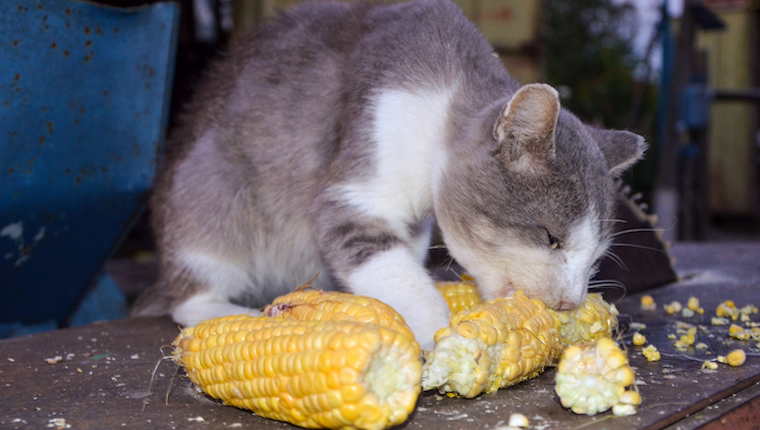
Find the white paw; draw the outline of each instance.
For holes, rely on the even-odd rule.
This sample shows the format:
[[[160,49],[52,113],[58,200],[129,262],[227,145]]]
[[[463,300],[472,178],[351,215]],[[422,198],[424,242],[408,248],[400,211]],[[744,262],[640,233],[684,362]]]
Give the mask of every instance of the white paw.
[[[208,319],[232,315],[245,314],[255,316],[261,315],[261,312],[253,309],[232,304],[224,299],[208,293],[192,296],[174,308],[171,313],[173,320],[177,323],[183,326],[193,326],[202,321]]]
[[[403,309],[399,311],[407,323],[414,333],[417,340],[422,350],[431,350],[435,347],[434,336],[439,329],[449,326],[449,312],[445,302],[441,297],[441,301],[436,300],[431,303],[419,303],[412,309]]]

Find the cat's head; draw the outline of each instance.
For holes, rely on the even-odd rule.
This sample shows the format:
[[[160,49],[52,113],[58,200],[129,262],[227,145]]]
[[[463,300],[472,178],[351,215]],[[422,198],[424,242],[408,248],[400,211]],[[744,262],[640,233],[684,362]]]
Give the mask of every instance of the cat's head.
[[[609,248],[616,195],[612,179],[641,158],[646,148],[643,137],[624,131],[599,130],[584,125],[573,115],[561,109],[557,92],[546,84],[531,84],[522,87],[507,103],[492,111],[485,123],[489,133],[482,133],[476,150],[458,154],[448,159],[438,184],[436,196],[436,215],[450,253],[478,282],[485,299],[505,296],[516,290],[523,290],[528,296],[540,298],[553,308],[574,308],[585,298],[589,279],[595,274],[597,261]]]

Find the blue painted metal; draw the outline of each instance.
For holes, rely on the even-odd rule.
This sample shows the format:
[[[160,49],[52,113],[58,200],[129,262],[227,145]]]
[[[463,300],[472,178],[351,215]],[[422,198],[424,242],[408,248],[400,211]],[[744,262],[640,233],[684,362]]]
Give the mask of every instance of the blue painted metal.
[[[75,1],[51,0],[17,0],[0,2],[0,323],[34,323],[50,320],[64,322],[93,280],[97,279],[101,266],[140,209],[151,186],[158,158],[162,150],[173,68],[179,10],[173,3],[160,3],[137,9],[118,9]]]
[[[705,128],[709,125],[710,107],[713,97],[712,93],[704,83],[697,82],[693,82],[686,85],[681,92],[680,119],[686,127],[693,129],[700,129]]]

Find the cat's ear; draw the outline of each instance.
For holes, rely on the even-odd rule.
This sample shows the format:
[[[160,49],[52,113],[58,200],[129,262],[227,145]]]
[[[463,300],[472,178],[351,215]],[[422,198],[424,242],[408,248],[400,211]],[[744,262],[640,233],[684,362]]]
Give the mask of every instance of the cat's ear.
[[[628,168],[636,162],[641,159],[648,146],[643,137],[627,131],[598,129],[590,126],[586,126],[590,133],[597,143],[605,158],[610,172],[614,176],[619,176]]]
[[[555,152],[555,130],[560,109],[559,95],[555,89],[545,84],[529,84],[520,88],[500,112],[493,129],[493,136],[499,144],[493,154],[505,167],[523,171],[540,171],[546,160],[553,157]]]

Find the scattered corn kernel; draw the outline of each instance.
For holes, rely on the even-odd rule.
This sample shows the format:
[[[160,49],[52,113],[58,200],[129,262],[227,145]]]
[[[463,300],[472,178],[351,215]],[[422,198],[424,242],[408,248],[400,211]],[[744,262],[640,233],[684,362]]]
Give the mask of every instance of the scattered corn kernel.
[[[616,342],[609,338],[602,338],[594,344],[573,345],[566,348],[559,363],[556,379],[555,391],[558,395],[563,406],[570,408],[574,413],[592,415],[605,411],[626,400],[636,404],[640,403],[640,398],[630,395],[625,396],[625,388],[633,383],[635,376],[633,371],[629,366],[627,358]]]
[[[711,318],[711,324],[714,325],[727,325],[731,322],[727,319],[722,317],[715,317]]]
[[[680,337],[680,342],[681,342],[686,345],[690,346],[694,344],[695,340],[695,336],[692,334],[687,334]]]
[[[647,310],[652,311],[656,309],[656,303],[651,295],[644,295],[641,299],[641,309],[643,310]]]
[[[739,312],[736,308],[734,302],[730,300],[728,300],[719,304],[716,309],[716,316],[723,318],[727,317],[733,320],[737,320],[739,316]]]
[[[708,347],[705,343],[701,342],[699,344],[698,342],[695,346],[696,349],[707,349]]]
[[[693,317],[695,313],[694,311],[688,308],[684,308],[682,311],[682,316],[688,318]]]
[[[738,340],[748,340],[751,336],[752,331],[746,330],[740,326],[735,324],[731,324],[729,328],[729,336]]]
[[[631,322],[630,324],[629,322],[629,328],[633,331],[641,331],[646,330],[647,327],[646,324],[642,323],[635,322]]]
[[[646,342],[646,337],[637,331],[633,336],[633,344],[637,346],[641,346],[645,344]]]
[[[642,354],[646,357],[648,361],[659,361],[661,357],[660,353],[654,345],[650,345],[642,349]]]
[[[696,312],[700,305],[699,299],[693,296],[688,299],[687,304],[687,308],[691,310]]]
[[[632,390],[624,391],[624,394],[620,396],[620,403],[613,406],[612,411],[615,416],[627,416],[635,414],[637,411],[637,409],[641,402],[641,398],[640,394],[636,391]]]
[[[509,427],[522,428],[527,428],[530,426],[528,418],[524,414],[518,413],[512,413],[509,418],[508,425]]]
[[[702,368],[705,369],[715,370],[718,368],[718,364],[716,362],[710,361],[704,361],[702,365]]]
[[[676,301],[674,301],[669,304],[665,305],[665,309],[668,314],[672,314],[680,312],[683,308],[680,302]]]
[[[744,364],[746,360],[746,354],[742,349],[737,349],[730,352],[726,357],[726,362],[730,365],[735,367],[740,366]]]
[[[678,337],[676,335],[671,333],[672,334],[668,334],[668,339],[670,340],[674,340]]]

